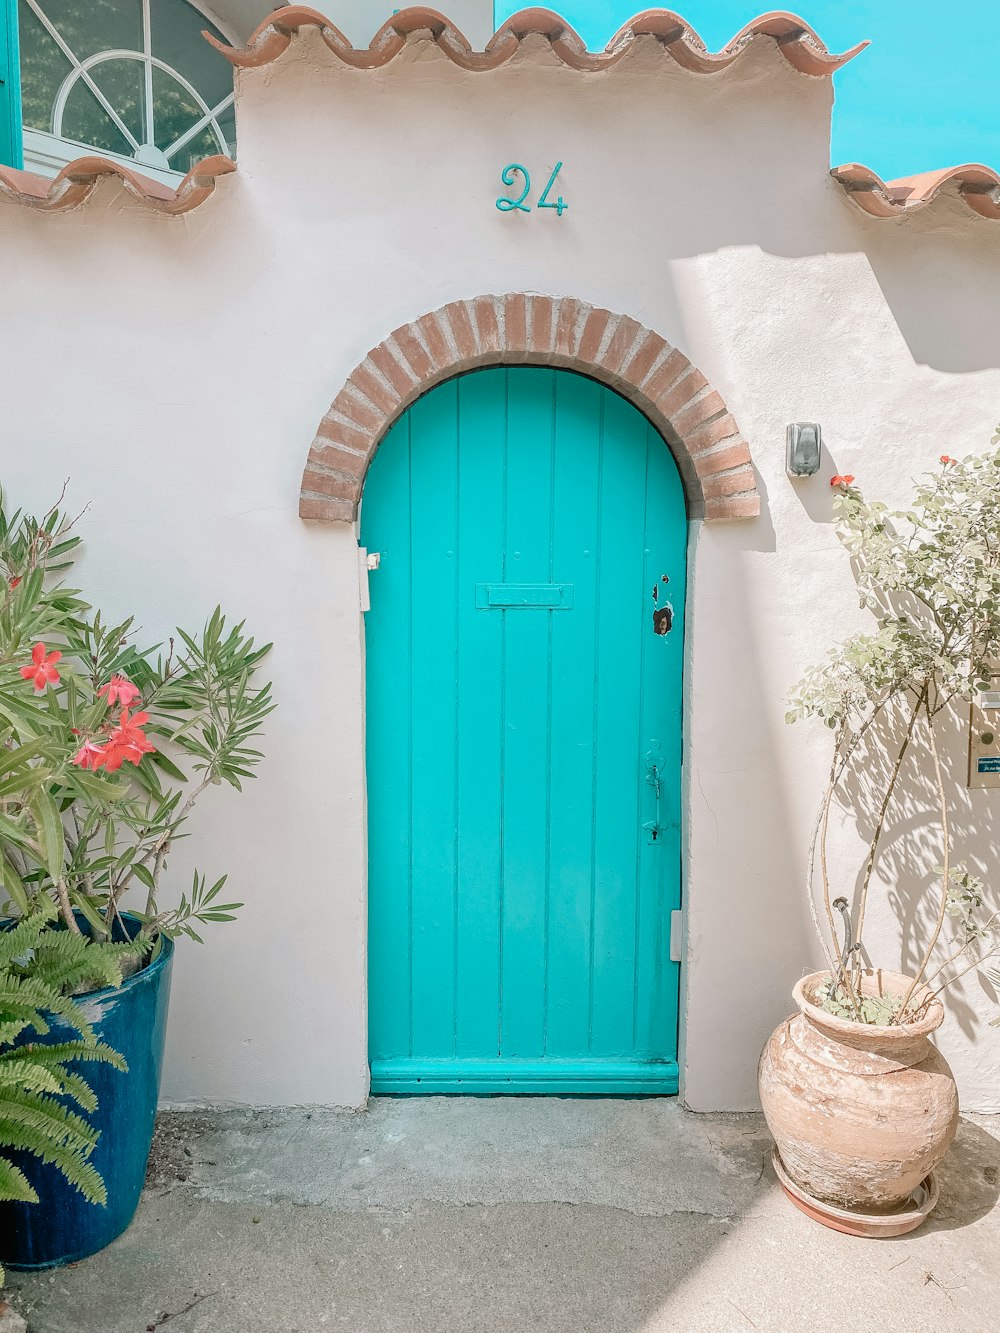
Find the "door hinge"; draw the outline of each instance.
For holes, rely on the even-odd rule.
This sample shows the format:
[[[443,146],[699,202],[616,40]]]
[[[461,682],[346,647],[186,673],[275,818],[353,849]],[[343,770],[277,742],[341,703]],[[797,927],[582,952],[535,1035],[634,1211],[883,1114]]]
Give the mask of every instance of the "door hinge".
[[[670,915],[669,957],[671,962],[682,963],[683,949],[683,910],[673,910]]]
[[[381,556],[379,552],[369,552],[366,548],[358,547],[359,565],[359,585],[360,607],[362,612],[370,611],[370,600],[369,573],[379,568]]]

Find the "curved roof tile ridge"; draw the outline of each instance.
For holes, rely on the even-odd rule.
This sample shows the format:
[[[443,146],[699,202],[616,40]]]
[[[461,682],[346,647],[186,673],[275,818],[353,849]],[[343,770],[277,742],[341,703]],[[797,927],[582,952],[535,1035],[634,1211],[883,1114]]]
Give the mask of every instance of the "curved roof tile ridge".
[[[841,54],[831,53],[813,29],[800,18],[785,11],[772,11],[748,23],[719,53],[711,53],[693,27],[672,10],[654,9],[642,11],[620,28],[603,51],[591,52],[571,26],[548,8],[523,9],[503,23],[481,51],[475,51],[463,33],[438,11],[423,7],[407,8],[393,15],[377,32],[368,48],[357,48],[319,11],[303,6],[288,6],[272,13],[252,34],[244,48],[229,47],[207,32],[203,35],[236,67],[257,67],[270,63],[284,52],[302,27],[316,27],[330,50],[347,65],[357,69],[384,67],[402,50],[412,33],[427,32],[452,62],[464,69],[478,71],[495,69],[512,58],[530,35],[544,37],[560,60],[569,67],[587,72],[604,70],[617,63],[640,37],[653,37],[680,66],[697,73],[715,73],[734,63],[757,36],[772,38],[785,59],[799,72],[816,76],[830,75],[867,46],[867,40]]]
[[[959,196],[968,207],[980,216],[992,220],[1000,220],[1000,174],[985,165],[971,163],[886,181],[871,169],[857,163],[848,163],[833,169],[830,174],[843,185],[857,205],[875,217],[896,217],[921,209],[931,203],[944,191],[957,185]]]
[[[217,179],[236,170],[235,163],[228,157],[216,155],[197,163],[174,188],[164,184],[102,156],[85,156],[71,161],[52,180],[31,172],[0,166],[0,197],[6,197],[32,208],[51,212],[68,210],[82,204],[91,196],[98,181],[104,177],[117,177],[125,191],[153,211],[172,216],[184,214],[202,203],[213,191]]]

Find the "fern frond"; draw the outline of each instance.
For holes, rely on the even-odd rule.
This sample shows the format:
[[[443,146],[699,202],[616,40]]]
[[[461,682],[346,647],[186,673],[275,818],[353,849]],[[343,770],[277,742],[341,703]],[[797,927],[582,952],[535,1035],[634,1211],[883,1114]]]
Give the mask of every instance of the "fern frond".
[[[20,1146],[15,1142],[6,1141],[3,1136],[17,1126],[21,1126],[39,1141],[55,1144],[67,1144],[81,1149],[85,1144],[92,1150],[99,1137],[99,1132],[79,1115],[50,1097],[23,1091],[12,1094],[10,1090],[4,1090],[0,1095],[0,1142],[9,1142],[9,1146]]]
[[[103,1181],[93,1165],[87,1160],[92,1150],[92,1146],[62,1143],[25,1131],[20,1126],[12,1133],[0,1123],[0,1147],[17,1149],[28,1152],[45,1162],[56,1167],[73,1186],[90,1202],[96,1204],[106,1204],[107,1196]]]
[[[50,1069],[64,1062],[75,1059],[109,1064],[123,1072],[128,1071],[127,1061],[116,1051],[105,1043],[86,1041],[69,1041],[64,1043],[40,1044],[26,1044],[9,1051],[0,1053],[0,1065],[8,1058],[29,1060]]]
[[[97,1098],[86,1079],[66,1066],[77,1061],[105,1063],[124,1071],[127,1063],[114,1049],[98,1041],[83,1009],[68,992],[122,984],[121,957],[143,951],[147,945],[98,943],[54,924],[51,910],[47,908],[0,933],[0,1148],[25,1152],[55,1167],[92,1204],[106,1204],[104,1183],[90,1160],[100,1132],[70,1106],[74,1103],[87,1114],[97,1110]],[[0,1198],[29,1203],[38,1201],[37,1192],[22,1169],[0,1152]],[[26,1033],[48,1036],[54,1016],[79,1037],[49,1044],[23,1040]]]
[[[0,1200],[4,1201],[25,1202],[33,1203],[38,1202],[38,1195],[23,1172],[16,1165],[0,1156]]]

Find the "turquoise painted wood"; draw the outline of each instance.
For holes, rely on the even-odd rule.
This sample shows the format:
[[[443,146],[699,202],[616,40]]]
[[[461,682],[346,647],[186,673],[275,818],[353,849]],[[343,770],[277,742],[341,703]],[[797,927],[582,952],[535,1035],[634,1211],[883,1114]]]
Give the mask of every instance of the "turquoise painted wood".
[[[21,169],[23,165],[22,112],[17,0],[0,0],[0,164]]]
[[[432,389],[394,425],[371,464],[362,505],[362,544],[381,555],[366,619],[369,882],[369,1049],[374,1093],[474,1093],[645,1094],[676,1092],[678,966],[669,960],[669,913],[680,906],[680,793],[686,518],[681,482],[668,448],[640,413],[613,392],[573,372],[512,366],[479,370]],[[653,616],[670,603],[673,628],[659,634]],[[659,798],[648,765],[655,755]]]

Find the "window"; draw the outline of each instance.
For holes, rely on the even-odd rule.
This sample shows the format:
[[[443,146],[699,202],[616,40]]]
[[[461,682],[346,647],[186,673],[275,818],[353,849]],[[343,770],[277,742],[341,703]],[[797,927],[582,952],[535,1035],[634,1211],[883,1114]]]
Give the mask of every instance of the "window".
[[[97,152],[127,163],[170,184],[207,155],[235,153],[235,125],[231,66],[200,34],[206,29],[225,42],[225,36],[188,0],[19,0],[19,15],[25,167],[51,175],[76,156]]]

